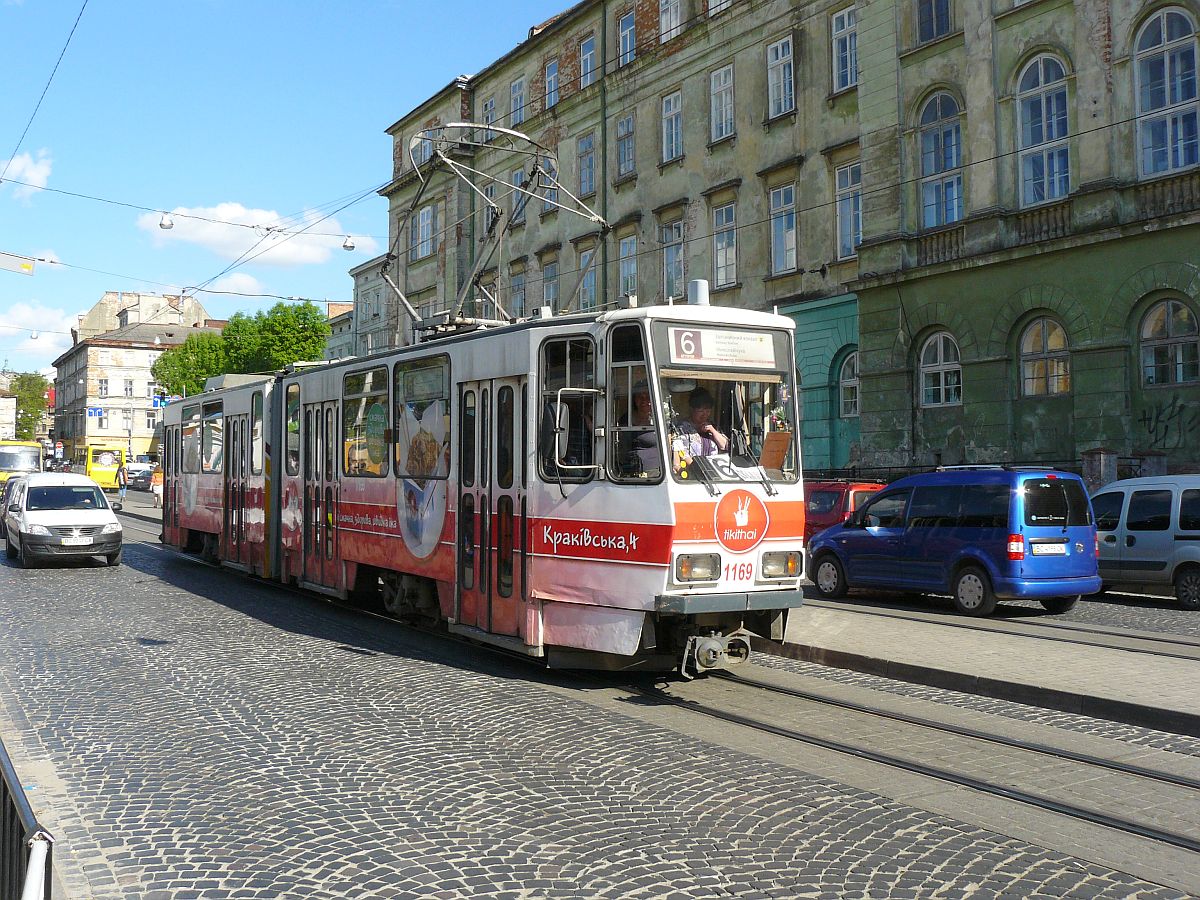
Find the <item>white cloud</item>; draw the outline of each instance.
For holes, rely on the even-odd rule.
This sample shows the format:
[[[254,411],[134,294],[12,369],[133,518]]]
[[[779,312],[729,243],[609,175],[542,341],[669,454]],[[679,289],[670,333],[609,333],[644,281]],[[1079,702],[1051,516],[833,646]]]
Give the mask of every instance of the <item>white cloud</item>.
[[[253,276],[239,272],[233,272],[208,285],[207,289],[213,291],[225,291],[234,293],[253,294],[264,293],[261,283]]]
[[[15,155],[8,164],[5,179],[24,183],[13,185],[13,196],[18,199],[27,200],[37,189],[46,187],[52,168],[52,160],[45,149],[37,151],[36,159],[29,152]]]
[[[79,313],[70,313],[62,309],[47,307],[37,303],[18,302],[8,306],[0,315],[0,333],[14,352],[34,354],[43,357],[55,358],[71,346],[70,329],[77,325]]]
[[[271,210],[245,208],[241,203],[225,202],[212,207],[178,207],[170,211],[174,224],[170,230],[160,229],[161,213],[146,213],[138,217],[137,226],[152,235],[159,246],[178,241],[204,247],[225,259],[236,260],[245,255],[257,263],[281,266],[295,266],[328,263],[336,253],[346,253],[341,249],[345,236],[337,219],[331,218],[321,221],[318,212],[308,212],[298,219],[292,217],[281,230],[279,213]],[[354,237],[356,253],[374,255],[377,250],[377,242],[368,236]],[[311,223],[314,234],[295,232]]]

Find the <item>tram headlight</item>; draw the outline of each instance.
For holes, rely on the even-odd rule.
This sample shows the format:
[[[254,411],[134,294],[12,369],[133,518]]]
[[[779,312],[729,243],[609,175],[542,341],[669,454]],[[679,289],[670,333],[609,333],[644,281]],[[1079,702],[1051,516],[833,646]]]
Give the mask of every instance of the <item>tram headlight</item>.
[[[675,573],[677,581],[682,582],[707,581],[716,581],[719,575],[721,563],[720,556],[716,554],[682,554],[676,557]]]
[[[763,554],[761,569],[762,575],[766,578],[783,578],[798,577],[802,571],[801,556],[798,551],[771,551]]]

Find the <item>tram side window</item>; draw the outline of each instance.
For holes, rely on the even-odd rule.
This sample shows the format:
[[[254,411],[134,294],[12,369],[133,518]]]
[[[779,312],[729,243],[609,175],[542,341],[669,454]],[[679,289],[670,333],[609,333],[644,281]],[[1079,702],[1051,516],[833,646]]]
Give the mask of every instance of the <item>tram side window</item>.
[[[194,406],[185,407],[182,413],[183,473],[194,474],[200,472],[200,431],[201,412],[199,404]]]
[[[499,389],[496,398],[497,433],[497,467],[496,475],[498,487],[505,489],[513,487],[514,461],[514,392],[511,386],[504,386]]]
[[[450,425],[449,360],[444,356],[395,364],[393,372],[395,455],[395,469],[398,476],[417,480],[423,483],[427,479],[448,477],[450,457],[449,449]]]
[[[660,480],[662,476],[662,462],[657,425],[660,417],[654,407],[643,342],[640,327],[633,325],[623,325],[614,329],[610,339],[609,418],[610,452],[608,460],[611,477],[615,480],[637,483]]]
[[[289,476],[299,475],[301,438],[300,427],[300,388],[298,384],[289,384],[286,390],[286,421],[285,425],[286,459],[286,471]]]
[[[595,395],[587,392],[595,387],[595,349],[591,339],[584,337],[549,340],[543,344],[541,364],[542,393],[538,443],[539,468],[543,478],[556,481],[586,481],[592,477]],[[557,434],[559,427],[566,428],[565,450],[560,460],[557,451]]]
[[[252,474],[257,475],[261,474],[263,470],[263,454],[264,450],[263,429],[263,395],[261,391],[253,392],[252,399],[251,468]]]
[[[218,473],[222,472],[223,454],[223,404],[219,402],[203,404],[203,411],[201,458],[202,471],[206,473]]]
[[[382,366],[368,371],[350,374],[344,377],[342,410],[343,424],[343,471],[348,476],[383,477],[388,474],[388,369]]]

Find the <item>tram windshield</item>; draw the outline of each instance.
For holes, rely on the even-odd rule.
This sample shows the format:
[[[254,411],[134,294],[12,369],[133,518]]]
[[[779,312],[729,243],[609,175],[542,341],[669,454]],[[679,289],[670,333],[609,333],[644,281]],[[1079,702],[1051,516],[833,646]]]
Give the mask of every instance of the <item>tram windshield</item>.
[[[710,482],[794,482],[797,478],[797,422],[791,340],[784,331],[702,327],[657,323],[655,335],[659,390],[668,453],[667,468],[676,480]]]

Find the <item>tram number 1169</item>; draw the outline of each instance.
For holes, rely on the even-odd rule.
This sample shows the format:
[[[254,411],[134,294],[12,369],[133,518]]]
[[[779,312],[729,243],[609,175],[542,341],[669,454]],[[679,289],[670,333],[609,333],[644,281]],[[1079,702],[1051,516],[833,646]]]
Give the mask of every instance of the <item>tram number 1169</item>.
[[[752,562],[742,562],[740,563],[727,563],[724,568],[724,576],[726,581],[748,581],[752,580],[754,567]]]

